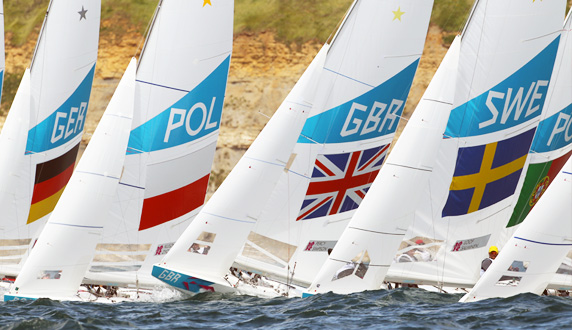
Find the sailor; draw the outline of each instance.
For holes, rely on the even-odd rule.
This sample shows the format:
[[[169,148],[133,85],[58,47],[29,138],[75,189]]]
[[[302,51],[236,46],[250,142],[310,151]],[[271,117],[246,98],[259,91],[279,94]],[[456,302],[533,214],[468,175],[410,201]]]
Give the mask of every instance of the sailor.
[[[414,256],[416,260],[421,261],[430,261],[431,259],[431,254],[426,248],[422,247],[419,247],[415,249]],[[416,245],[421,246],[425,245],[425,242],[421,239],[419,239],[415,241]]]
[[[498,248],[495,246],[491,246],[489,249],[489,257],[484,259],[481,264],[480,276],[481,275],[482,276],[492,263],[495,258],[496,260],[496,258],[498,254]]]

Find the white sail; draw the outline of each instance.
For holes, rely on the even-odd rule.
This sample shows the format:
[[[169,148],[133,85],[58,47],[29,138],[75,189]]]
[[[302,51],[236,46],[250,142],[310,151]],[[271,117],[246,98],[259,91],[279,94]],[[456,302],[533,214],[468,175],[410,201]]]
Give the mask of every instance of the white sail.
[[[256,270],[268,276],[308,286],[326,259],[328,248],[332,248],[370,188],[386,157],[405,104],[424,44],[432,6],[432,1],[414,2],[359,1],[354,4],[331,47],[318,88],[316,101],[292,155],[292,165],[284,172],[236,261],[241,268]]]
[[[558,45],[561,27],[558,23],[564,10],[564,2],[538,3],[478,1],[473,11],[462,37],[455,101],[437,158],[437,165],[425,192],[426,196],[416,212],[413,224],[408,230],[386,278],[390,281],[410,283],[470,287],[478,280],[481,260],[485,257],[488,246],[497,244],[502,230],[506,225],[514,207],[513,202],[526,165],[528,152],[539,121],[542,117],[543,104],[547,96]],[[412,249],[429,254],[429,258],[410,262],[399,262],[401,255]]]
[[[4,128],[0,134],[0,150],[5,155],[12,155],[12,157],[0,157],[0,172],[5,174],[0,176],[0,200],[5,201],[14,201],[27,196],[17,196],[20,191],[18,188],[20,169],[24,162],[25,156],[22,150],[25,150],[27,139],[27,131],[30,118],[30,70],[26,69],[4,124]],[[17,213],[15,208],[8,207],[2,210],[2,218],[17,218]]]
[[[189,276],[168,276],[173,272],[194,276],[219,284],[234,261],[246,270],[254,270],[279,279],[291,278],[296,264],[295,281],[309,284],[317,267],[326,259],[326,250],[322,245],[320,253],[301,254],[311,240],[333,241],[338,237],[379,170],[391,142],[417,67],[426,34],[432,2],[403,1],[399,4],[388,1],[354,1],[340,26],[318,55],[275,115],[201,213],[154,272],[160,279],[183,290],[189,290],[183,283]],[[294,124],[282,114],[290,109],[303,112]],[[280,141],[274,141],[273,136],[289,126],[294,126]],[[208,255],[193,253],[193,246],[208,246]],[[316,171],[324,162],[333,168],[320,176]],[[317,192],[314,187],[329,184],[330,192]],[[264,168],[264,176],[245,174]],[[350,181],[335,189],[338,181]],[[203,239],[205,234],[212,234],[207,242]]]
[[[530,292],[540,295],[553,277],[565,256],[572,246],[572,206],[570,202],[572,198],[572,162],[568,161],[562,170],[556,177],[553,183],[504,247],[501,252],[476,284],[473,289],[462,298],[461,302],[468,302],[497,297],[507,297],[526,292]]]
[[[545,108],[544,118],[540,123],[531,148],[530,159],[520,195],[516,201],[515,208],[506,228],[503,232],[499,246],[503,245],[514,233],[520,224],[535,205],[567,161],[572,153],[572,137],[569,133],[570,120],[572,113],[572,95],[568,92],[572,87],[572,76],[570,72],[572,68],[572,53],[571,17],[570,13],[565,21],[553,75],[553,82],[550,86],[547,102]],[[557,289],[567,289],[572,288],[572,254],[569,253],[554,277],[550,282],[549,287]]]
[[[44,225],[47,218],[55,206],[72,173],[81,137],[83,131],[97,56],[101,4],[99,0],[85,0],[81,3],[59,0],[51,0],[39,37],[30,69],[30,104],[26,146],[14,154],[1,153],[0,157],[17,158],[24,154],[24,159],[17,175],[16,189],[10,194],[1,196],[0,205],[1,212],[0,223],[0,245],[7,247],[10,252],[0,256],[0,273],[5,274],[16,275]],[[2,172],[0,176],[12,174]]]
[[[304,74],[257,138],[209,201],[160,263],[160,267],[154,266],[153,274],[160,279],[165,267],[215,283],[226,283],[223,279],[233,262],[258,216],[265,201],[269,196],[280,175],[288,163],[288,159],[299,135],[312,104],[312,96],[320,70],[327,52],[326,46],[319,53]],[[181,288],[187,288],[181,283],[175,283]],[[236,187],[242,187],[239,192]],[[216,240],[217,245],[212,244]]]
[[[565,163],[569,159],[572,139],[566,131],[572,110],[572,95],[568,92],[572,86],[572,35],[570,31],[572,21],[570,11],[564,24],[552,79],[543,115],[545,119],[540,123],[530,152],[530,161],[520,195],[504,234],[509,235],[507,244],[500,244],[503,258],[497,258],[493,269],[493,275],[482,276],[470,293],[464,297],[462,301],[471,301],[494,297],[505,297],[525,292],[531,292],[539,294],[546,288],[550,281],[553,287],[560,289],[568,287],[572,284],[566,271],[566,263],[560,264],[572,245],[568,245],[564,242],[554,244],[554,240],[560,236],[572,235],[567,229],[569,217],[565,217],[568,207],[562,199],[569,195],[570,177],[564,173],[570,172],[569,168],[561,171]],[[555,179],[560,187],[550,188],[556,191],[551,193],[549,201],[538,202]],[[555,235],[548,241],[540,234],[546,234],[547,230]],[[526,269],[520,264],[512,264],[516,259],[525,261]],[[540,249],[552,249],[541,256],[536,252]],[[536,208],[537,203],[542,211],[528,213]],[[530,230],[538,231],[532,236],[527,236]],[[562,213],[556,217],[552,208]],[[540,248],[534,245],[544,242],[544,246]],[[495,276],[501,273],[509,274],[501,280],[502,275]],[[554,228],[544,227],[549,224],[556,226]],[[502,264],[511,263],[503,269]],[[500,266],[496,265],[497,260],[501,260]],[[524,224],[518,225],[526,218]]]
[[[136,62],[134,58],[129,65],[96,129],[92,138],[59,201],[50,217],[35,246],[23,266],[10,293],[5,295],[5,300],[45,297],[61,299],[69,299],[75,296],[93,257],[97,243],[101,238],[105,221],[121,176],[132,120],[134,105]]]
[[[427,164],[434,164],[427,185],[413,183],[404,189],[424,189],[420,202],[409,204],[407,198],[384,210],[377,210],[377,215],[389,213],[390,223],[385,224],[386,217],[373,217],[367,210],[356,213],[343,235],[332,253],[333,257],[338,256],[337,267],[330,262],[309,289],[310,293],[333,290],[346,293],[380,288],[385,277],[385,272],[398,246],[396,236],[403,236],[402,253],[419,251],[421,262],[406,262],[392,265],[387,275],[401,282],[415,280],[440,282],[445,280],[474,283],[480,260],[470,256],[472,248],[482,248],[496,225],[491,215],[506,211],[506,204],[514,191],[540,115],[557,49],[559,28],[553,23],[563,6],[561,2],[538,6],[532,3],[477,1],[461,39],[452,109],[443,136],[437,136],[439,146],[437,152],[428,156],[436,160],[426,160]],[[456,245],[453,238],[472,239],[477,244],[453,256],[433,255],[429,248],[448,254]],[[342,288],[335,282],[344,271],[343,267],[352,267],[349,278],[352,286]],[[479,174],[482,162],[483,172],[499,167],[507,170],[496,176],[495,171],[475,181],[465,174]],[[400,144],[403,153],[415,149],[419,143],[427,143],[423,135],[409,145]],[[388,175],[385,188],[392,189],[391,181],[395,180]],[[383,240],[372,240],[373,232]],[[481,186],[463,187],[474,183]],[[466,267],[472,261],[474,265]],[[417,244],[423,247],[410,246]]]
[[[5,74],[5,48],[4,17],[3,0],[0,0],[0,99],[1,99],[3,83]]]
[[[434,166],[434,156],[440,145],[440,141],[453,105],[460,45],[460,38],[456,37],[416,109],[367,195],[338,242],[343,249],[335,248],[308,289],[309,293],[328,292],[345,293],[368,289],[378,289],[394,255],[383,251],[395,251],[403,238],[405,228],[412,223],[415,209],[423,195]],[[379,214],[384,214],[381,222]]]
[[[165,255],[203,205],[218,136],[232,48],[234,2],[230,0],[205,1],[163,0],[159,4],[137,68],[135,106],[135,111],[125,163],[124,172],[112,206],[112,213],[106,224],[86,278],[85,283],[133,285],[151,287],[161,283],[151,276],[151,267]]]

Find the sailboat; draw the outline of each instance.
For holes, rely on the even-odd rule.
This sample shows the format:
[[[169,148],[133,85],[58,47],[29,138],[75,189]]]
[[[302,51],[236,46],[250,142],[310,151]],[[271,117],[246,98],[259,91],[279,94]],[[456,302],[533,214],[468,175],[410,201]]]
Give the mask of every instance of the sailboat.
[[[0,245],[6,248],[0,254],[0,274],[13,276],[17,275],[39,234],[62,193],[72,173],[84,127],[97,56],[101,0],[86,0],[75,2],[52,0],[49,4],[29,70],[21,84],[18,93],[30,99],[15,103],[11,110],[16,112],[4,126],[3,131],[20,132],[16,134],[2,134],[2,139],[12,139],[10,153],[2,152],[0,156],[0,169],[12,168],[8,171],[0,173],[0,183],[9,182],[0,193]],[[5,142],[0,142],[4,148]]]
[[[569,202],[572,197],[572,163],[570,159],[558,174],[544,195],[519,227],[498,256],[469,293],[462,297],[461,302],[468,302],[497,297],[507,297],[526,292],[534,293],[540,295],[546,288],[553,277],[565,256],[572,247],[572,207]]]
[[[10,292],[4,295],[4,301],[17,300],[31,300],[44,297],[61,300],[79,299],[78,290],[95,252],[95,248],[103,233],[102,219],[106,218],[121,175],[132,119],[134,106],[136,62],[134,58],[129,65],[96,129],[94,134],[59,201],[41,233],[35,246],[23,266]],[[86,298],[96,300],[97,296],[89,296]]]
[[[335,241],[367,192],[385,157],[403,109],[422,51],[433,2],[401,1],[399,5],[391,1],[358,0],[353,3],[338,28],[326,43],[269,122],[224,182],[161,262],[153,268],[153,276],[186,293],[211,291],[243,293],[264,296],[300,295],[299,285],[310,284],[312,269],[326,258],[329,245]],[[308,227],[318,228],[308,236]],[[346,186],[337,189],[341,181]]]
[[[539,125],[530,154],[530,162],[522,190],[513,213],[505,231],[513,235],[501,249],[502,257],[495,259],[494,267],[489,267],[470,292],[461,301],[474,301],[494,297],[506,297],[526,292],[541,294],[550,283],[557,289],[564,289],[572,284],[565,274],[558,272],[562,261],[572,246],[566,239],[571,235],[568,200],[570,187],[570,163],[566,163],[570,157],[572,146],[571,139],[566,130],[572,109],[572,95],[568,92],[572,84],[572,78],[570,74],[572,67],[572,36],[570,32],[572,21],[570,11],[563,28],[559,49],[546,104],[545,118]],[[555,187],[548,190],[553,181],[557,183]],[[533,211],[539,206],[539,211]]]
[[[104,221],[101,238],[95,247],[96,252],[85,275],[84,283],[139,288],[152,288],[163,284],[151,276],[151,265],[160,261],[198,212],[204,203],[220,125],[232,49],[234,0],[191,1],[183,0],[164,0],[159,2],[137,67],[135,86],[135,111],[121,178],[111,206],[111,211]]]
[[[453,92],[448,81],[436,81],[439,91],[427,91],[442,96],[436,101],[444,101],[441,113],[432,113],[427,101],[420,103],[422,112],[417,121],[436,122],[424,125],[428,130],[441,119],[448,118],[439,135],[433,133],[431,141],[415,129],[405,129],[401,137],[412,134],[411,142],[395,145],[395,162],[391,156],[383,169],[331,254],[308,290],[309,294],[328,292],[346,293],[379,289],[385,280],[417,284],[448,285],[459,287],[471,286],[477,281],[483,251],[496,237],[506,223],[512,210],[510,206],[517,187],[545,100],[559,41],[559,16],[564,12],[565,2],[499,2],[482,0],[476,1],[460,40],[460,45],[450,48],[452,63],[444,63],[449,67],[457,66]],[[419,143],[428,146],[432,151],[420,157],[407,151],[418,150]],[[415,173],[421,179],[417,182],[408,182],[405,173]],[[408,254],[411,262],[393,262]],[[437,79],[454,79],[445,75],[437,75]]]

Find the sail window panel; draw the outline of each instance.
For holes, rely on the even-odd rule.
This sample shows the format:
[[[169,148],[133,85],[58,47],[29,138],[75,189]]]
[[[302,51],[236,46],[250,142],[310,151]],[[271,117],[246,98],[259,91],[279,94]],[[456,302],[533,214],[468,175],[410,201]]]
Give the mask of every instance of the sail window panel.
[[[13,246],[18,246],[29,245],[29,244],[31,241],[31,239],[0,239],[0,247]]]
[[[513,272],[526,272],[529,266],[529,263],[531,262],[525,261],[514,260],[507,270]]]
[[[500,278],[495,285],[498,286],[506,286],[515,287],[519,285],[521,280],[522,280],[522,277],[508,276],[504,275],[500,277]]]
[[[256,233],[251,231],[248,237],[248,241],[254,245],[276,257],[286,263],[288,263],[294,254],[298,246],[288,244]]]
[[[142,262],[146,259],[146,255],[131,255],[109,254],[98,254],[94,256],[93,262],[130,262],[137,261]]]
[[[212,243],[214,243],[214,239],[215,239],[216,235],[215,233],[205,232],[204,231],[199,235],[200,236],[196,239],[203,242]]]
[[[332,281],[335,281],[351,275],[354,275],[361,279],[363,279],[369,268],[369,265],[371,261],[367,250],[361,252],[349,262],[340,268],[333,276]]]
[[[0,257],[11,256],[20,256],[26,253],[27,251],[27,249],[9,249],[5,250],[0,250]]]
[[[242,256],[248,258],[266,263],[277,267],[284,268],[285,268],[287,264],[285,262],[284,264],[280,263],[276,260],[270,257],[257,248],[253,246],[247,242],[243,247]]]
[[[139,270],[142,266],[143,265],[127,265],[123,266],[123,265],[112,266],[98,265],[93,265],[89,270],[89,271],[94,273],[111,272],[134,272]]]
[[[434,261],[440,249],[445,246],[443,241],[420,236],[418,236],[401,241],[400,247],[395,256],[394,261],[399,263],[406,262],[420,262]]]
[[[571,275],[572,275],[572,266],[567,263],[562,263],[559,267],[556,273],[558,274]]]
[[[37,279],[52,279],[59,280],[61,277],[62,270],[44,270],[39,272]]]
[[[109,244],[99,243],[95,249],[97,251],[123,252],[138,252],[142,251],[143,252],[147,251],[151,248],[151,244]]]
[[[205,245],[196,242],[192,244],[187,251],[193,253],[201,254],[204,255],[208,255],[209,252],[211,247],[209,245]]]
[[[21,258],[16,258],[14,259],[0,259],[0,265],[16,265],[20,263],[21,262]]]

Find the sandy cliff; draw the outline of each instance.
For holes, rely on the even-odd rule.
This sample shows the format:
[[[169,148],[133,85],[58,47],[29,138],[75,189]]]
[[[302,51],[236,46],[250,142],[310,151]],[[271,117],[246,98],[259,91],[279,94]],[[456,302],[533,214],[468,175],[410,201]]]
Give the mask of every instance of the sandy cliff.
[[[220,135],[213,167],[210,187],[211,193],[221,182],[264,126],[318,51],[321,46],[318,42],[311,42],[301,45],[286,45],[276,41],[272,32],[235,35],[233,51]],[[95,78],[83,142],[88,143],[103,112],[121,76],[131,57],[138,54],[144,40],[143,36],[134,30],[127,29],[121,37],[108,33],[102,33]],[[423,56],[405,110],[405,117],[408,118],[418,102],[446,51],[439,28],[432,26],[429,32]],[[29,42],[19,47],[13,45],[8,34],[6,48],[6,69],[8,73],[22,71],[29,63],[35,42],[35,37],[31,37]],[[117,22],[103,21],[103,28],[110,24],[118,24]],[[0,128],[5,118],[0,116]]]

